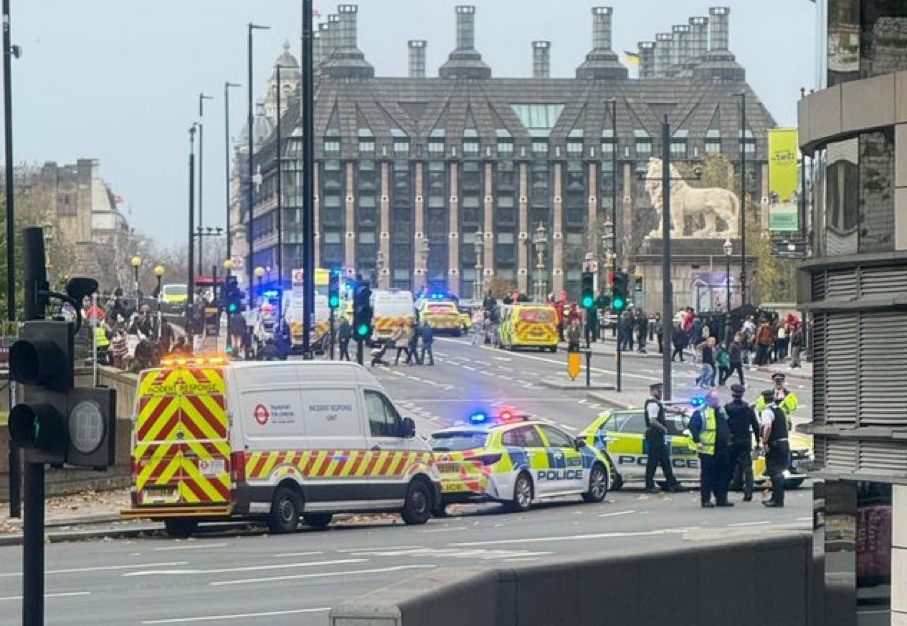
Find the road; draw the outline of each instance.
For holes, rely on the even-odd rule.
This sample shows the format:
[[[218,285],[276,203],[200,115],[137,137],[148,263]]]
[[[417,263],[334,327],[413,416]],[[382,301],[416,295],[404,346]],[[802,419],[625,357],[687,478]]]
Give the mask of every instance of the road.
[[[810,528],[811,489],[790,492],[786,509],[768,510],[753,502],[726,509],[700,509],[696,492],[650,496],[632,488],[610,493],[603,504],[584,504],[577,498],[541,506],[523,514],[504,513],[499,505],[459,506],[450,518],[433,520],[423,527],[407,527],[393,517],[357,518],[336,524],[326,531],[304,530],[294,535],[268,535],[260,530],[226,531],[216,528],[193,540],[177,541],[161,536],[144,539],[47,545],[47,624],[88,625],[111,623],[130,625],[224,623],[325,625],[330,606],[432,568],[482,564],[501,566],[567,559],[604,552],[645,550],[650,545],[667,545],[774,528]],[[539,379],[564,374],[565,354],[511,353],[471,346],[460,340],[442,339],[437,342],[435,367],[374,368],[377,376],[406,413],[416,416],[423,431],[460,420],[472,410],[501,403],[551,419],[576,430],[586,425],[600,408],[581,391],[562,391],[539,385]],[[18,624],[21,607],[21,549],[0,548],[0,626]],[[660,372],[659,360],[628,357],[625,377],[629,394],[639,394]],[[678,368],[678,380],[691,379],[693,368]],[[601,378],[607,377],[610,363],[601,356]]]

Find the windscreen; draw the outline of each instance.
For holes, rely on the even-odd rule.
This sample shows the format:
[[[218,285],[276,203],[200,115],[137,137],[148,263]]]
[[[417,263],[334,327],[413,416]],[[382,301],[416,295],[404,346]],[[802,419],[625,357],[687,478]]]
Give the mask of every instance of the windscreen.
[[[531,323],[551,323],[555,322],[555,313],[553,310],[546,308],[531,308],[527,309],[522,309],[519,314],[519,321]]]
[[[459,432],[434,433],[429,440],[430,445],[434,451],[442,452],[449,451],[459,451],[470,450],[485,447],[488,434],[484,432],[467,432],[461,431]]]
[[[164,295],[169,296],[183,296],[187,295],[187,285],[165,285],[162,290]]]

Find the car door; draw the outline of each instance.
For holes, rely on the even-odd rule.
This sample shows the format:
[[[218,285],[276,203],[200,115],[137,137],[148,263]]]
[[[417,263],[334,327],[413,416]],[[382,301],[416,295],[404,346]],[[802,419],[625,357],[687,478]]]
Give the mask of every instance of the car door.
[[[687,429],[689,419],[686,415],[676,414],[666,414],[666,422],[668,430],[666,442],[669,447],[669,459],[673,470],[677,478],[681,480],[699,480],[699,459],[696,447]]]
[[[617,471],[625,481],[634,480],[643,480],[647,456],[647,445],[645,441],[646,424],[642,409],[634,411],[615,412],[606,424],[609,429],[605,435],[608,439],[608,451]]]
[[[548,455],[556,467],[553,477],[553,489],[557,492],[575,492],[584,490],[584,481],[583,458],[581,452],[576,448],[574,438],[565,432],[551,425],[541,425],[539,428],[546,440]]]
[[[525,455],[525,464],[529,469],[533,483],[536,497],[544,496],[549,489],[546,473],[550,468],[548,452],[543,439],[536,426],[528,424],[508,430],[502,434],[502,444],[509,452],[515,471],[522,463],[519,454]],[[515,472],[511,480],[515,480]]]
[[[401,501],[405,498],[407,486],[405,473],[408,466],[410,450],[410,440],[401,437],[402,429],[402,419],[393,405],[384,394],[376,390],[364,389],[364,408],[368,421],[369,433],[368,437],[369,459],[367,480],[369,484],[370,500],[373,504],[386,505],[395,500]]]

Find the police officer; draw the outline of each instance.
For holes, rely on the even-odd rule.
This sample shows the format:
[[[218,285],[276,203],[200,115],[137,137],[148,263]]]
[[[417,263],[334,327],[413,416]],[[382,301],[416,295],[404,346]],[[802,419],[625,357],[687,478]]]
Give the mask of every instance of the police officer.
[[[774,383],[773,398],[778,406],[784,412],[787,419],[788,429],[791,427],[791,415],[798,407],[798,400],[795,394],[788,389],[785,385],[786,374],[780,372],[776,372],[771,376]],[[768,404],[761,396],[757,402],[756,411],[761,414]]]
[[[670,463],[669,452],[665,440],[667,430],[664,407],[661,401],[663,387],[663,383],[655,383],[650,386],[650,397],[644,405],[644,414],[647,427],[645,437],[648,450],[645,479],[645,490],[649,493],[655,493],[659,491],[655,485],[654,478],[657,467],[661,467],[666,483],[666,488],[670,491],[680,491],[680,485],[674,476]]]
[[[751,501],[753,491],[752,444],[753,436],[758,447],[761,438],[760,427],[755,412],[752,407],[743,400],[745,387],[736,383],[731,387],[732,401],[724,406],[731,438],[731,444],[728,450],[729,473],[733,477],[738,471],[743,483],[744,501]]]
[[[727,422],[727,418],[717,393],[709,391],[704,408],[695,412],[690,423],[690,432],[699,452],[701,475],[700,486],[701,506],[705,508],[722,507],[730,507],[735,505],[727,500],[727,491],[729,480],[728,472],[727,453],[730,441],[730,433]],[[716,503],[711,503],[711,497],[714,492]]]
[[[767,389],[761,393],[766,406],[762,411],[760,417],[762,432],[763,449],[766,454],[766,474],[770,477],[772,488],[772,497],[762,501],[766,507],[784,507],[784,472],[789,463],[790,450],[788,439],[788,425],[786,415],[776,402],[774,389]]]

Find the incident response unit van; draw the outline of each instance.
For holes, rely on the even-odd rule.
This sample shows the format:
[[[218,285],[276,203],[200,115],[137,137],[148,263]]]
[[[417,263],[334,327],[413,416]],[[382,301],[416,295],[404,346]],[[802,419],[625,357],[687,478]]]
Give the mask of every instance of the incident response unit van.
[[[415,312],[413,296],[410,291],[400,290],[375,290],[372,295],[373,319],[373,341],[383,342],[389,339],[402,321],[406,327],[412,327],[415,321]]]
[[[190,536],[200,521],[264,518],[273,532],[292,532],[301,520],[312,527],[325,527],[337,512],[400,511],[406,524],[424,524],[440,497],[440,479],[428,444],[416,436],[413,420],[402,417],[373,376],[361,366],[346,362],[284,362],[230,363],[218,358],[165,360],[162,367],[140,372],[132,433],[132,476],[131,507],[121,513],[124,517],[163,520],[171,536]]]
[[[500,329],[500,340],[503,347],[512,350],[522,347],[533,347],[543,350],[556,351],[559,339],[556,308],[549,305],[526,304],[505,305],[502,317],[502,321]]]

